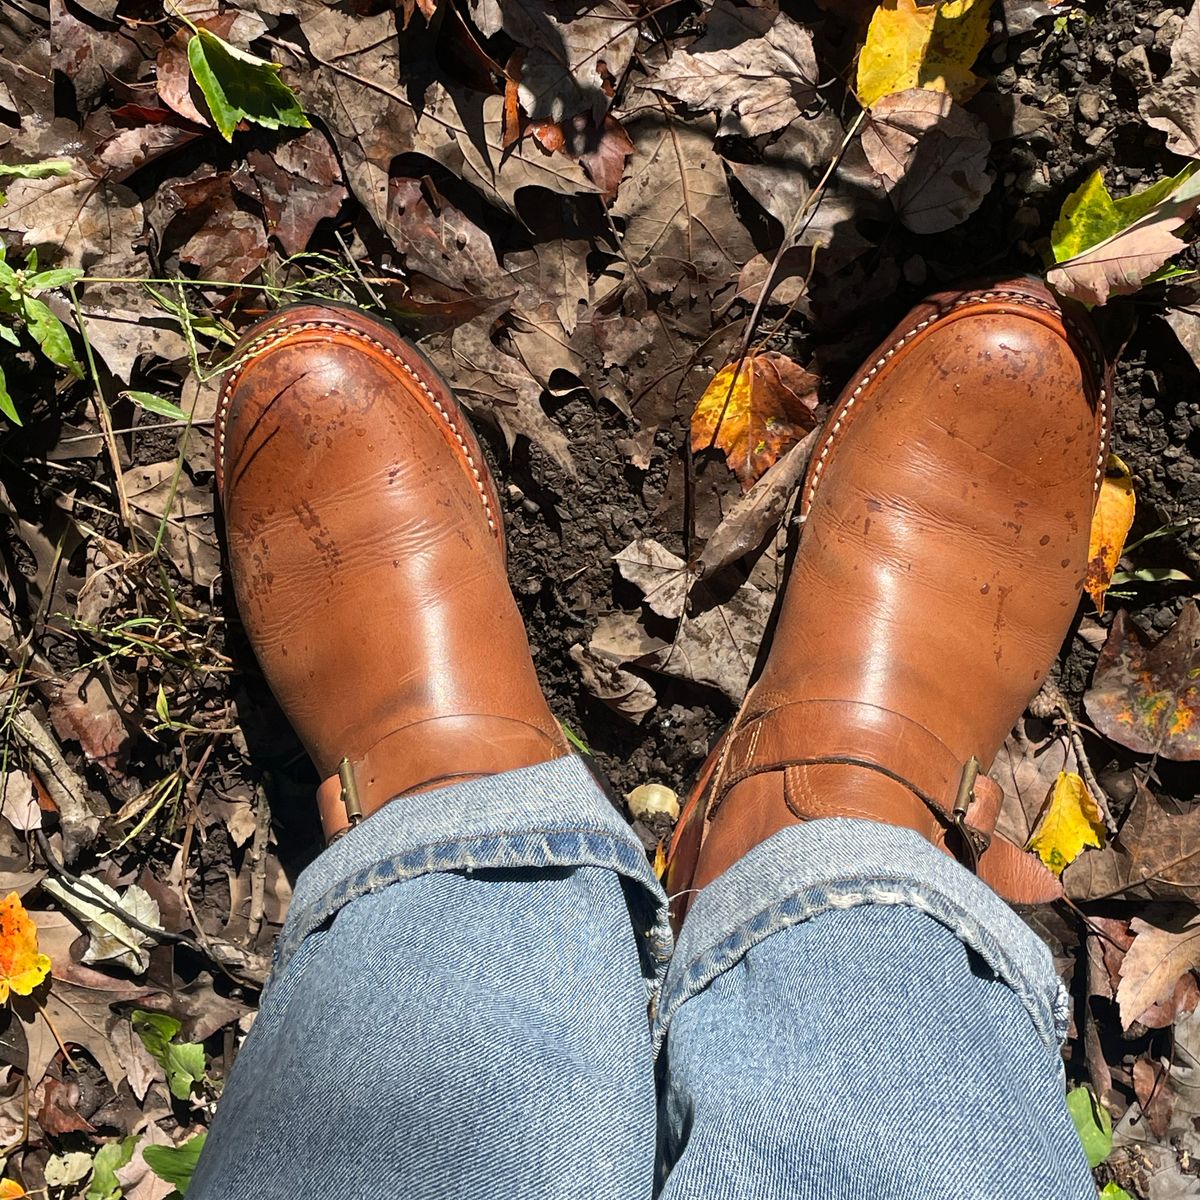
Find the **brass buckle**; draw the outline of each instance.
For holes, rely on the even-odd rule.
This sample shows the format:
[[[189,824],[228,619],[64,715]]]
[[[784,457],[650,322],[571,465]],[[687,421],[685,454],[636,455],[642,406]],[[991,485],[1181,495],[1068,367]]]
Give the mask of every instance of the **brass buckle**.
[[[966,818],[969,809],[974,800],[974,786],[981,769],[978,759],[973,754],[964,765],[960,779],[952,815],[954,824],[971,859],[971,868],[977,870],[979,860],[990,845],[991,837],[987,834],[968,825]]]
[[[338,769],[341,790],[340,797],[345,809],[349,826],[354,827],[362,820],[363,814],[353,767],[348,757],[344,757],[339,764]]]

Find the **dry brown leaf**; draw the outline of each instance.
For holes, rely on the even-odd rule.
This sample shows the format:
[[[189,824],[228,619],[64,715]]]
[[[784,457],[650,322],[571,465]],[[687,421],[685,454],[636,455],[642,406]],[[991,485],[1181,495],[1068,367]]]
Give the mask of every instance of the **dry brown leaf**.
[[[1174,1096],[1167,1083],[1168,1075],[1163,1063],[1141,1058],[1133,1063],[1132,1074],[1136,1096],[1155,1136],[1160,1139],[1165,1139],[1172,1115]]]
[[[749,235],[734,213],[722,163],[714,151],[712,123],[704,122],[683,123],[651,112],[625,123],[637,150],[611,212],[625,223],[621,246],[641,285],[655,292],[671,292],[684,277],[694,279],[700,287],[717,288],[735,277],[754,250]]]
[[[697,111],[715,111],[722,115],[718,134],[752,137],[773,132],[795,121],[814,98],[819,75],[810,32],[792,18],[776,10],[739,7],[727,0],[718,0],[707,13],[706,33],[687,50],[678,52],[648,80],[647,87],[682,101]]]
[[[1197,901],[1200,896],[1200,805],[1168,801],[1171,809],[1142,786],[1116,838],[1105,849],[1085,855],[1064,872],[1063,879],[1067,895],[1076,901],[1105,899],[1117,896],[1145,899]]]
[[[641,724],[656,705],[657,699],[654,690],[647,681],[624,669],[620,661],[597,652],[591,648],[576,644],[569,649],[569,656],[579,669],[583,684],[588,693],[605,704],[619,715],[636,724]]]
[[[1200,5],[1192,4],[1181,28],[1171,45],[1171,65],[1163,80],[1140,99],[1140,109],[1146,124],[1167,134],[1166,148],[1187,158],[1200,158]]]
[[[862,148],[872,169],[877,172],[902,223],[915,233],[926,234],[944,231],[962,222],[980,206],[993,181],[988,164],[990,141],[983,123],[956,104],[949,95],[917,88],[884,97],[871,109],[862,136]]]
[[[153,541],[161,525],[164,531],[163,546],[183,577],[202,587],[209,586],[220,572],[220,557],[215,530],[211,489],[195,486],[184,472],[178,472],[175,460],[132,468],[122,476],[122,480],[138,528]]]
[[[691,450],[720,449],[746,492],[750,489],[789,447],[800,441],[814,425],[819,378],[780,353],[768,351],[749,355],[740,363],[730,363],[717,373],[698,402],[691,419]]]
[[[639,588],[648,607],[657,614],[670,619],[679,619],[682,615],[691,581],[686,562],[652,539],[637,539],[613,557],[622,576]]]
[[[82,669],[64,682],[50,712],[55,729],[60,738],[68,738],[78,742],[86,758],[111,772],[121,772],[132,739],[130,727],[104,679],[92,671]]]
[[[1200,966],[1200,917],[1194,911],[1172,918],[1170,925],[1158,926],[1136,917],[1129,923],[1135,939],[1123,960],[1117,996],[1123,1026],[1127,1030],[1149,1007],[1170,1001],[1182,975]]]

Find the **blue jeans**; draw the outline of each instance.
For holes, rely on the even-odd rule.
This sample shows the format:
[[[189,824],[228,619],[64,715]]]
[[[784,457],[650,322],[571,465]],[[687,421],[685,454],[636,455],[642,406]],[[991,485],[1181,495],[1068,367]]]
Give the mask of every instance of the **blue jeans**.
[[[1044,946],[989,889],[914,833],[860,820],[819,820],[778,832],[700,893],[673,947],[664,897],[636,838],[579,759],[570,758],[393,802],[327,850],[300,879],[259,1015],[230,1076],[188,1200],[342,1198],[578,1200],[805,1198],[816,1200],[1095,1199],[1095,1187],[1064,1104],[1060,1046],[1067,1002]]]

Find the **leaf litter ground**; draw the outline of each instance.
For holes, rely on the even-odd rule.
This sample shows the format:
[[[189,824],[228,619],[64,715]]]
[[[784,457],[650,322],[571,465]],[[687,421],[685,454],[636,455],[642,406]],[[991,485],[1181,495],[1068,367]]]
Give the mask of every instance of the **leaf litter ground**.
[[[1191,40],[1185,10],[1158,3],[953,2],[935,23],[905,0],[903,70],[857,61],[873,4],[634,5],[608,0],[571,9],[511,0],[335,5],[299,0],[160,6],[149,0],[53,0],[0,12],[0,165],[62,162],[1,177],[0,231],[12,269],[84,271],[81,282],[34,296],[63,327],[0,310],[0,367],[21,426],[3,429],[1,640],[8,663],[0,807],[0,891],[28,907],[52,974],[0,1016],[0,1132],[10,1180],[71,1195],[162,1197],[188,1164],[253,1010],[296,872],[318,851],[310,768],[260,678],[223,588],[212,496],[212,387],[193,378],[216,371],[239,327],[281,303],[324,294],[380,309],[420,341],[478,418],[501,484],[514,586],[553,708],[624,794],[645,783],[684,787],[745,688],[778,585],[791,499],[805,464],[810,399],[819,418],[857,363],[923,293],[977,274],[1039,272],[1064,201],[1097,171],[1117,200],[1182,171],[1196,127],[1198,66],[1171,57]],[[1005,828],[1027,841],[1060,777],[1102,798],[1118,834],[1065,868],[1069,906],[1033,915],[1076,999],[1067,1071],[1112,1113],[1097,1179],[1151,1200],[1197,1193],[1200,806],[1186,748],[1188,602],[1200,567],[1199,299],[1187,274],[1097,310],[1109,346],[1125,345],[1116,379],[1115,447],[1133,476],[1138,512],[1101,619],[1087,606],[1063,652],[1054,695],[1023,719],[992,772],[1006,785]],[[770,354],[793,360],[798,385],[691,446],[696,405],[708,391],[710,424],[730,407],[713,378],[775,380]],[[653,855],[675,809],[638,804],[636,825]],[[281,65],[278,77],[238,75],[246,53]],[[874,103],[862,114],[848,81]]]

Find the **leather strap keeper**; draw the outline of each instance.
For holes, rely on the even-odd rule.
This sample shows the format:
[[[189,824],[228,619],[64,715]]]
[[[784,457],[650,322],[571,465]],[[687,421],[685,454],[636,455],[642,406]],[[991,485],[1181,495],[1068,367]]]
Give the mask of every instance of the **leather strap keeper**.
[[[316,795],[326,841],[334,840],[394,798],[437,784],[452,784],[456,780],[503,773],[549,757],[559,757],[568,752],[561,740],[534,726],[512,718],[483,714],[456,715],[428,718],[387,735],[356,759],[344,759],[338,773],[323,781]],[[453,774],[445,772],[448,760],[456,765]]]

